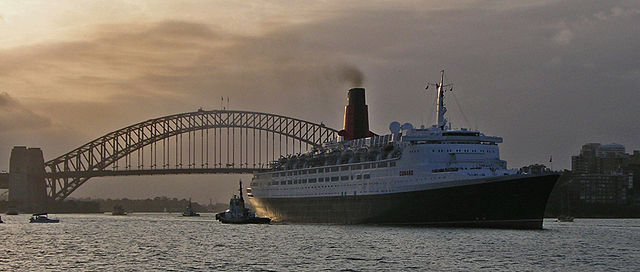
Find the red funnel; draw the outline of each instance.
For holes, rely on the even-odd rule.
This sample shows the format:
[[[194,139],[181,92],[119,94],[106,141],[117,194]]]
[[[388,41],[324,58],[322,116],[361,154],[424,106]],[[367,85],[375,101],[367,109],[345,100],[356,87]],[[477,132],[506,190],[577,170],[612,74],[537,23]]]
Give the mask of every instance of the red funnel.
[[[368,107],[365,103],[365,88],[353,88],[348,91],[348,105],[345,106],[344,123],[343,130],[339,131],[339,135],[344,137],[344,140],[351,140],[375,136],[375,134],[369,131],[368,114]]]

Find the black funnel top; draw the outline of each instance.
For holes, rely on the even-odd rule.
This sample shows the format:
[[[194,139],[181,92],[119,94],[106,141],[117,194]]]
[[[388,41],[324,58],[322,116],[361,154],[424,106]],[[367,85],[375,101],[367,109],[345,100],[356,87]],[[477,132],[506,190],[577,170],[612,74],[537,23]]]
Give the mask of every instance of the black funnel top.
[[[364,106],[366,104],[365,101],[365,89],[363,88],[353,88],[348,91],[348,105],[356,106],[356,105],[360,106]]]

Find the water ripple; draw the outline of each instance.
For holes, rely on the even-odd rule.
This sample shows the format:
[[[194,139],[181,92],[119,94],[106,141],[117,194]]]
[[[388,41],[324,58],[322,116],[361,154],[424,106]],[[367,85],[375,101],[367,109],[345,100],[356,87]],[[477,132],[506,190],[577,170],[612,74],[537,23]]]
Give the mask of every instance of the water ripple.
[[[579,219],[573,224],[545,221],[545,231],[492,230],[488,229],[449,229],[409,227],[283,224],[263,225],[223,225],[214,220],[211,214],[197,219],[180,217],[174,214],[135,214],[124,217],[105,215],[60,215],[61,224],[28,224],[28,215],[2,217],[6,224],[0,224],[0,271],[7,271],[113,271],[300,271],[475,271],[479,270],[502,271],[640,271],[640,220],[626,219]]]

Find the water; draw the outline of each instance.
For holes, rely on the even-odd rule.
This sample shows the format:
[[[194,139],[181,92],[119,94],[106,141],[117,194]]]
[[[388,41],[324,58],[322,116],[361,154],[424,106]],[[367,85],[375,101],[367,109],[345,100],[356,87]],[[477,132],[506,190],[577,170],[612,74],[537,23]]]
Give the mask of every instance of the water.
[[[74,214],[54,216],[62,220],[60,224],[28,224],[28,215],[3,216],[4,224],[0,224],[0,271],[39,271],[43,270],[64,271],[131,271],[223,271],[227,270],[258,271],[478,271],[640,271],[640,219],[578,219],[573,223],[557,223],[552,220],[545,220],[545,230],[535,231],[509,230],[332,225],[227,225],[218,223],[210,213],[198,218],[183,218],[176,214],[135,214],[124,216]]]

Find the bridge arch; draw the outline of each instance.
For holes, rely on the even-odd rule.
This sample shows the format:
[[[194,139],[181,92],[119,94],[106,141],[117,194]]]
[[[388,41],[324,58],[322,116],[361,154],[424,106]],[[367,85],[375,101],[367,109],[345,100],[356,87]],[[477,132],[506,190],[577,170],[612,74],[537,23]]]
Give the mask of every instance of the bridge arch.
[[[107,176],[173,174],[230,173],[251,173],[268,168],[268,163],[282,156],[303,151],[337,138],[337,131],[324,125],[285,116],[260,112],[219,110],[207,111],[198,111],[172,115],[147,120],[109,133],[45,163],[45,179],[48,196],[55,200],[62,200],[92,177]]]

